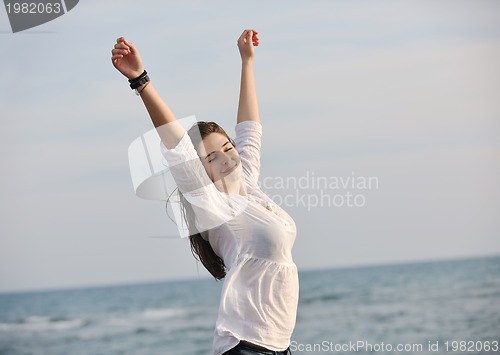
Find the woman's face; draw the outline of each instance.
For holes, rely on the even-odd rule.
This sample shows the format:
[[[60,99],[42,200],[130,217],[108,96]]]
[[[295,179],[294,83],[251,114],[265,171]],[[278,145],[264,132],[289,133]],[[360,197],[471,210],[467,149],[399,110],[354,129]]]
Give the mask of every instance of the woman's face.
[[[232,192],[237,182],[238,188],[241,177],[241,161],[238,153],[227,137],[218,133],[211,133],[204,138],[202,142],[203,144],[198,151],[203,165],[205,168],[210,178],[215,184],[220,191]]]

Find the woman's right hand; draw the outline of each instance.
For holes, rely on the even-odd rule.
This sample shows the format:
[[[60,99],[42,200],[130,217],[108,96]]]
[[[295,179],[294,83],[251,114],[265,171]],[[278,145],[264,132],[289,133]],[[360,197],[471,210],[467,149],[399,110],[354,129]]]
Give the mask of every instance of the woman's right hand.
[[[129,79],[133,79],[136,78],[142,74],[144,70],[141,58],[136,48],[123,37],[117,38],[117,40],[112,51],[112,63],[115,68],[121,73]]]
[[[248,30],[244,30],[237,42],[238,47],[240,52],[241,58],[243,62],[253,61],[254,55],[254,47],[259,46],[259,41],[258,32],[254,30],[250,29]]]

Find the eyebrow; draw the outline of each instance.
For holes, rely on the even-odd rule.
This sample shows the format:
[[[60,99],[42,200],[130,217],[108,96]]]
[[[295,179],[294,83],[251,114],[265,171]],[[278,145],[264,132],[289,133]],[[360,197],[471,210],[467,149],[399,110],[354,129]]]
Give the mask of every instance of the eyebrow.
[[[216,151],[212,151],[212,152],[206,155],[205,158],[206,159],[211,155],[214,153],[216,153]],[[229,143],[231,143],[229,140],[225,142],[221,147],[222,148],[228,144]]]

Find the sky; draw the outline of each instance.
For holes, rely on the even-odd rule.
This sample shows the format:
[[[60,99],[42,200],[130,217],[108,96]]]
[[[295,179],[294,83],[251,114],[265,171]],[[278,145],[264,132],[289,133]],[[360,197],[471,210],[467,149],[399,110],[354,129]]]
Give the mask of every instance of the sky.
[[[46,24],[13,34],[4,8],[0,9],[0,118],[0,164],[0,292],[66,288],[188,278],[205,278],[209,275],[191,254],[188,240],[179,238],[176,227],[165,214],[165,202],[141,199],[134,195],[126,151],[134,139],[153,128],[143,104],[111,64],[110,55],[116,38],[123,36],[136,45],[158,91],[179,118],[194,115],[200,120],[216,120],[234,137],[241,64],[235,41],[246,27],[258,30],[261,44],[256,50],[255,75],[261,120],[263,125],[261,187],[295,219],[298,237],[292,253],[299,270],[399,263],[500,255],[500,16],[500,3],[493,1],[336,1],[214,2],[192,1],[119,1],[80,1],[72,11]]]

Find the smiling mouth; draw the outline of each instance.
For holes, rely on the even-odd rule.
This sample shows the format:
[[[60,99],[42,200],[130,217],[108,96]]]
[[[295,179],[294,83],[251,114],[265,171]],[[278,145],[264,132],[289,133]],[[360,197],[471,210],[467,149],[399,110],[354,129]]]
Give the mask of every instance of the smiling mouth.
[[[237,163],[232,167],[223,171],[224,172],[221,172],[225,174],[230,173],[235,170],[238,165],[238,163]]]

